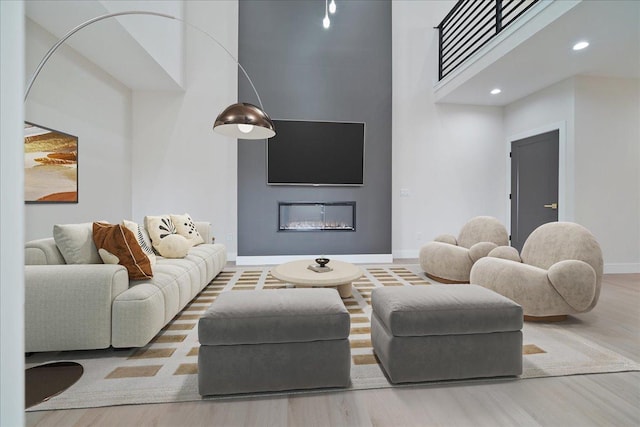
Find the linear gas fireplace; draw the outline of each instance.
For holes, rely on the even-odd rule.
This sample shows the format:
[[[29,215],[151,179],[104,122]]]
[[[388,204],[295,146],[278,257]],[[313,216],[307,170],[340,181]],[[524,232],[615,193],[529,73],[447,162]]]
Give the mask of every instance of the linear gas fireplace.
[[[352,201],[348,202],[279,202],[279,226],[278,231],[355,231],[355,202]]]

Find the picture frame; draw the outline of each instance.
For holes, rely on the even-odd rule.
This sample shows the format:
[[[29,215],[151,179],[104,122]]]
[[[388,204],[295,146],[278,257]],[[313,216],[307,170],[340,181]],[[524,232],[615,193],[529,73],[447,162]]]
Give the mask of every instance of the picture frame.
[[[67,203],[78,203],[78,137],[59,131],[29,122],[24,122],[24,159],[25,175],[24,179],[25,195],[25,203],[30,204]]]

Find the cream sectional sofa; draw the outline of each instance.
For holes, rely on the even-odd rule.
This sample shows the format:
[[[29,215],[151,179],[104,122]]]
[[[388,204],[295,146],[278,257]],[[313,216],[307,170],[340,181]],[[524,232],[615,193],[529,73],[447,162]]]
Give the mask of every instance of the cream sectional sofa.
[[[157,262],[153,267],[153,277],[148,280],[130,281],[125,266],[109,264],[67,264],[52,237],[26,242],[25,250],[25,352],[31,352],[100,349],[112,346],[118,348],[143,347],[185,307],[225,266],[227,259],[226,247],[221,244],[202,244],[192,247],[184,258],[172,259],[157,257]],[[210,223],[204,222],[195,222],[196,227],[206,243],[211,241]]]

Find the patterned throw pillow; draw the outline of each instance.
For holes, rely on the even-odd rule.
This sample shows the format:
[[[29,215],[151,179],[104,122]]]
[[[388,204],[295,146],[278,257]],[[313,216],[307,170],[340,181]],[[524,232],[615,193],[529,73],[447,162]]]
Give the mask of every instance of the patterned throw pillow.
[[[181,235],[188,239],[193,246],[204,243],[204,240],[199,233],[192,219],[188,213],[183,214],[185,215],[170,215],[170,218],[176,229],[177,234]]]
[[[154,252],[152,247],[150,238],[145,228],[134,222],[126,220],[123,220],[122,225],[128,229],[133,232],[136,237],[138,243],[143,251],[149,259],[151,266],[155,265],[156,261],[156,256]]]
[[[153,277],[152,268],[149,259],[141,248],[134,234],[127,228],[118,224],[111,224],[100,222],[93,222],[93,239],[99,254],[105,264],[118,264],[123,265],[127,269],[130,279],[135,280],[147,279]]]
[[[145,227],[149,234],[153,248],[161,256],[169,258],[181,258],[185,256],[191,246],[190,242],[183,236],[177,234],[176,228],[171,220],[170,215],[163,215],[161,216],[146,216],[144,219]]]

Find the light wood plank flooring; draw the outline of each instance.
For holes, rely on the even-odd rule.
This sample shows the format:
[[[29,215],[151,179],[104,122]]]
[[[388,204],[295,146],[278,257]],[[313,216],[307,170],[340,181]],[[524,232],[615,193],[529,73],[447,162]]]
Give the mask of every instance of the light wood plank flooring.
[[[29,412],[25,415],[28,426],[475,426],[640,426],[640,372],[621,373],[530,379],[519,381],[489,381],[464,384],[426,385],[394,388],[218,401],[126,406],[61,411]],[[566,327],[640,363],[640,274],[605,275],[599,303],[592,312],[570,318],[565,322]]]

